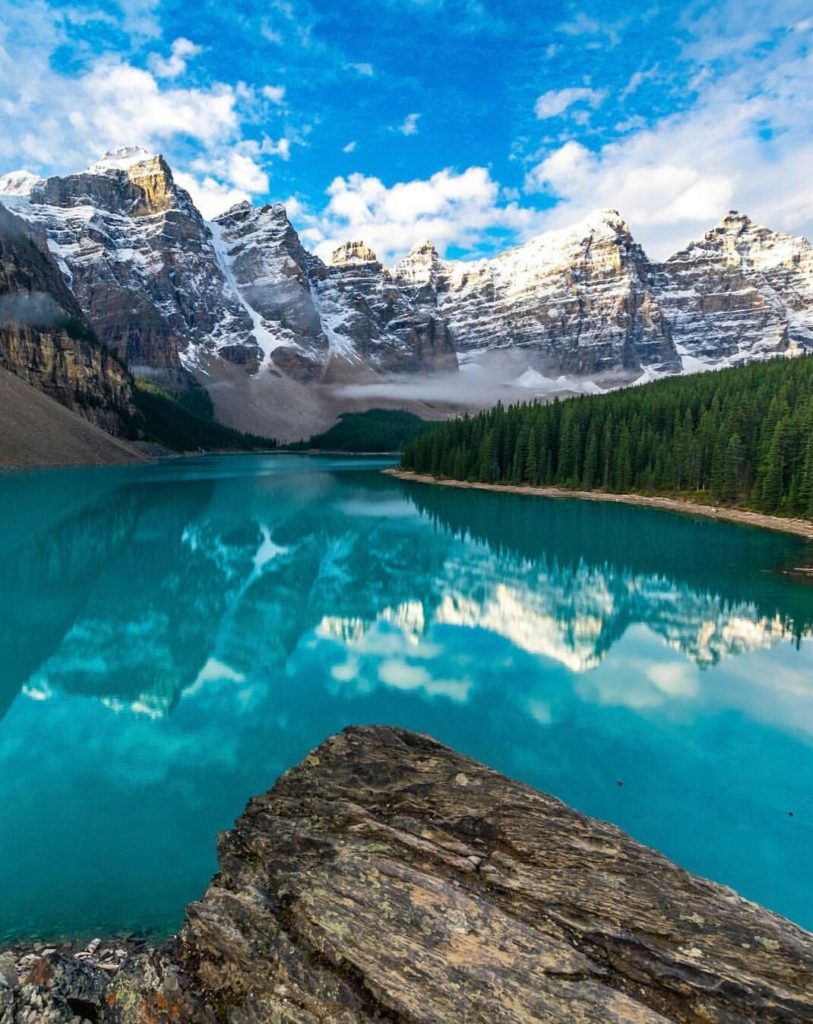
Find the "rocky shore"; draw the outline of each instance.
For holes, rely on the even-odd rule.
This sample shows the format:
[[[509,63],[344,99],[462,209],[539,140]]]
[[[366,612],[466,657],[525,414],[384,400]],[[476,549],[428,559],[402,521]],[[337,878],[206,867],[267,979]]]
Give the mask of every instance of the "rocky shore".
[[[641,1024],[792,1024],[813,1021],[813,935],[721,886],[693,876],[610,825],[579,814],[553,798],[506,778],[424,736],[386,727],[357,727],[331,738],[283,776],[268,793],[252,800],[232,831],[219,836],[219,870],[200,902],[191,905],[178,936],[161,949],[35,949],[0,952],[0,1024],[224,1024],[358,1024],[375,1021],[393,1024],[507,1024],[511,1022],[637,1022]]]
[[[627,504],[686,514],[797,535],[809,540],[813,539],[813,522],[803,519],[779,517],[732,507],[707,505],[686,499],[634,494],[623,494],[601,491],[589,491],[546,486],[492,484],[435,477],[406,470],[392,468],[381,471],[385,474],[405,481],[466,489],[472,489],[551,498],[559,498]]]

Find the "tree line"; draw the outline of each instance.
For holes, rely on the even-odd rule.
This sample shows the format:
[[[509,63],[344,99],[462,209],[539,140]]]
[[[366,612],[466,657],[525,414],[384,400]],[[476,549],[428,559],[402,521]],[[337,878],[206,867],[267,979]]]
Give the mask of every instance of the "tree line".
[[[601,395],[497,407],[438,425],[405,447],[401,467],[439,477],[470,481],[696,497],[719,504],[737,505],[772,514],[813,518],[813,356],[799,356],[684,377],[674,377]]]

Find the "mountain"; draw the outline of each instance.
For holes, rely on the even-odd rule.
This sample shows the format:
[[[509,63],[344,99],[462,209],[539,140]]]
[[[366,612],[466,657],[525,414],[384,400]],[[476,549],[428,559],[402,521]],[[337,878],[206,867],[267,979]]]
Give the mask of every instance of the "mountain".
[[[188,194],[177,186],[163,158],[128,148],[109,155],[82,173],[61,177],[0,180],[0,195],[7,206],[42,229],[69,285],[101,341],[137,372],[144,368],[174,371],[181,368],[181,352],[202,346],[239,345],[249,351],[257,351],[251,320],[235,296],[223,288],[221,271],[209,231]]]
[[[55,401],[8,370],[0,367],[0,469],[25,466],[45,466],[102,465],[145,462],[149,460],[124,440],[114,437],[91,422]]]
[[[125,434],[134,413],[131,379],[126,369],[97,342],[73,291],[68,287],[46,244],[45,237],[29,224],[0,206],[0,366],[112,434]]]
[[[252,321],[267,366],[300,381],[310,382],[360,367],[368,367],[379,372],[419,372],[423,370],[458,368],[447,325],[431,311],[408,299],[364,243],[348,243],[336,250],[329,265],[304,250],[283,206],[276,204],[255,209],[248,202],[239,204],[215,220],[210,226],[226,282],[236,293]]]
[[[111,153],[81,173],[41,179],[22,171],[0,176],[0,201],[35,227],[46,240],[76,301],[101,341],[137,374],[177,382],[183,369],[191,370],[210,389],[218,415],[233,425],[286,437],[305,436],[331,425],[339,412],[389,404],[440,414],[462,406],[482,406],[500,397],[584,391],[795,351],[813,345],[813,251],[806,240],[772,232],[733,212],[699,240],[661,264],[648,258],[617,211],[601,211],[572,228],[546,233],[490,260],[445,261],[430,242],[421,243],[393,268],[386,268],[361,239],[343,244],[327,262],[306,251],[283,206],[241,203],[207,224],[162,157],[130,147]],[[436,379],[429,387],[404,382],[417,375]]]
[[[813,346],[813,249],[806,240],[774,232],[756,225],[748,217],[732,211],[700,240],[692,243],[660,266],[653,267],[650,283],[670,324],[675,345],[687,368],[702,369],[708,364],[733,363]]]
[[[395,269],[395,279],[416,290],[447,319],[458,349],[465,357],[495,349],[519,350],[527,368],[555,377],[564,374],[594,376],[616,371],[639,373],[645,365],[670,373],[680,369],[680,362],[656,294],[649,288],[650,264],[617,211],[605,211],[571,229],[546,233],[493,259],[476,262],[441,261],[431,244],[418,245]]]

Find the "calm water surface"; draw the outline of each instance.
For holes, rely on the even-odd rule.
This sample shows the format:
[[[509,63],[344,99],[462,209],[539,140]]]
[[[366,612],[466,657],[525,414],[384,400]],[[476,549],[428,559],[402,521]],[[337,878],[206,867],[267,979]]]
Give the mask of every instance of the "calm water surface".
[[[374,461],[250,456],[177,461],[155,467],[27,473],[0,479],[0,939],[135,931],[163,936],[179,924],[185,903],[201,894],[215,867],[214,834],[230,825],[248,799],[329,734],[351,723],[384,722],[419,729],[631,832],[688,866],[813,928],[813,642],[813,589],[783,572],[813,562],[813,553],[802,540],[649,510],[432,488],[385,478]]]

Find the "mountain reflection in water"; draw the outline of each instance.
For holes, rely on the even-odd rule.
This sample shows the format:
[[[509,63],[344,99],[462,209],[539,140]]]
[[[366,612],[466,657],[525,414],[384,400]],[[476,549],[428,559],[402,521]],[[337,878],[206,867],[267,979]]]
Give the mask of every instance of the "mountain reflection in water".
[[[813,808],[798,771],[813,768],[813,663],[806,640],[813,623],[813,589],[783,573],[810,558],[803,540],[645,509],[434,488],[383,477],[374,461],[275,456],[178,461],[156,467],[26,474],[0,479],[0,769],[13,783],[0,803],[0,831],[15,838],[0,848],[0,884],[15,878],[15,894],[0,920],[0,934],[131,927],[169,931],[211,874],[213,833],[229,824],[248,798],[333,730],[351,722],[379,720],[421,729],[600,816],[607,817],[700,871],[738,887],[808,925],[813,924],[813,896],[793,891],[792,856],[810,842]],[[790,834],[785,805],[796,809]]]

